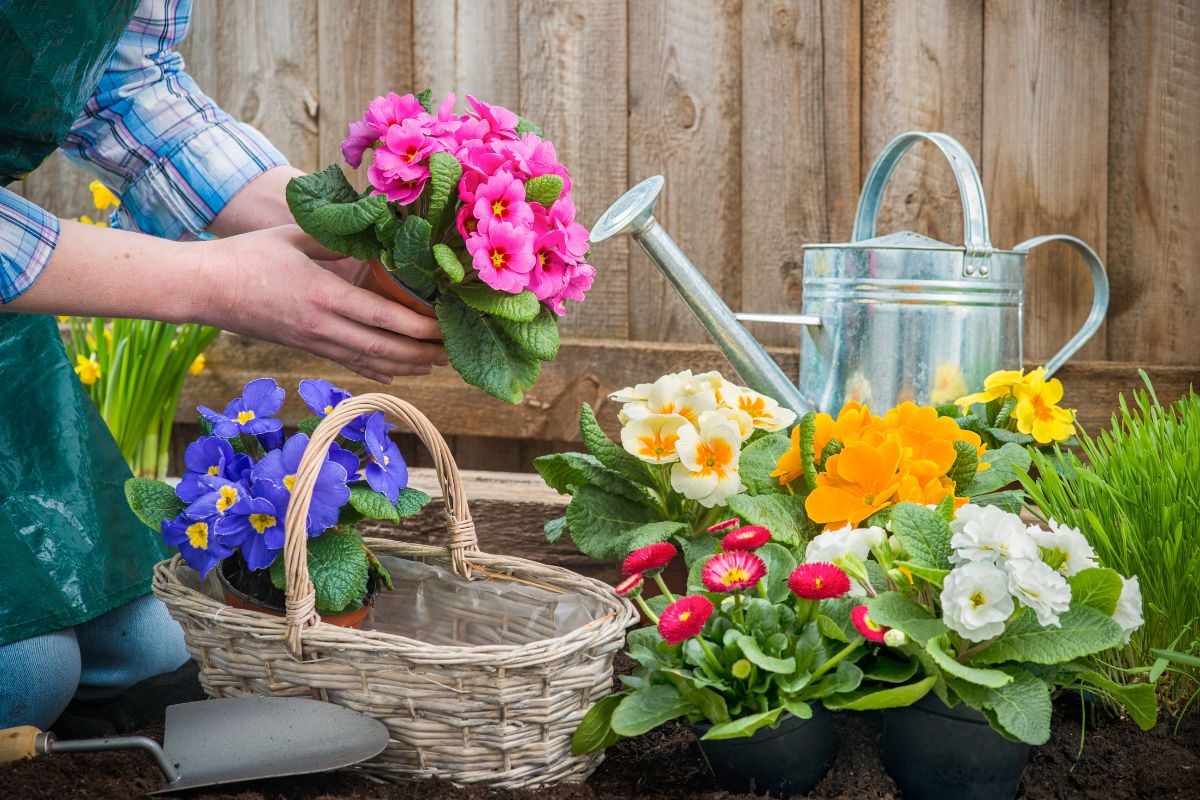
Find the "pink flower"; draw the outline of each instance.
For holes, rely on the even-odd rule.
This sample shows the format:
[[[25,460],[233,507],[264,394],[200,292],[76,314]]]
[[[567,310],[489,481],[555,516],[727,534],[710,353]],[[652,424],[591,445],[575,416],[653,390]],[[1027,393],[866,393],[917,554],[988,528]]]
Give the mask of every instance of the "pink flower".
[[[587,253],[589,248],[589,232],[584,226],[574,221],[575,211],[572,199],[565,193],[549,208],[548,220],[551,227],[563,232],[564,238],[562,253],[565,260],[572,262],[581,261]]]
[[[420,124],[413,120],[408,120],[402,124],[391,126],[387,131],[383,146],[376,150],[373,165],[385,172],[406,179],[411,179],[419,175],[423,168],[420,163],[435,151],[436,141],[427,137]]]
[[[721,543],[722,549],[727,552],[743,550],[747,551],[756,549],[768,543],[771,538],[771,533],[767,528],[760,526],[745,526],[727,533]]]
[[[846,573],[833,564],[822,562],[813,562],[798,566],[790,575],[787,582],[789,589],[801,599],[817,600],[841,597],[851,590],[850,580]]]
[[[703,567],[701,577],[706,588],[714,592],[731,592],[752,587],[766,575],[766,565],[757,555],[744,551],[735,551],[711,556]]]
[[[475,143],[460,149],[456,155],[463,168],[463,174],[459,184],[459,197],[465,204],[472,205],[475,201],[475,194],[479,186],[498,173],[502,171],[508,162],[505,156],[480,143]]]
[[[458,132],[462,125],[462,119],[454,113],[454,107],[456,100],[456,95],[452,92],[447,94],[435,117],[426,124],[428,135],[438,140],[443,149],[453,153],[459,146]]]
[[[644,584],[644,576],[640,573],[636,573],[626,578],[617,584],[614,588],[615,593],[619,596],[632,598],[640,595]]]
[[[560,295],[566,284],[566,274],[568,265],[559,258],[551,249],[544,247],[539,243],[535,248],[536,264],[530,275],[528,289],[533,292],[538,299],[544,302],[552,300]]]
[[[739,527],[741,523],[740,519],[735,517],[716,524],[708,528],[707,532],[714,535],[722,533],[735,528]]]
[[[478,222],[471,213],[472,209],[471,204],[465,204],[461,206],[456,214],[456,224],[459,234],[465,241],[478,230]]]
[[[480,231],[470,236],[466,243],[467,249],[473,257],[473,264],[481,279],[494,289],[515,294],[524,290],[528,283],[528,273],[533,269],[535,260],[532,249],[532,235],[528,230],[506,222],[493,222],[486,231]]]
[[[341,149],[345,160],[352,167],[356,168],[361,165],[362,157],[365,150],[376,145],[380,138],[380,134],[374,126],[364,121],[350,122],[348,129],[348,137],[341,144]]]
[[[640,574],[648,574],[652,576],[659,573],[677,554],[676,546],[668,542],[654,544],[635,550],[628,555],[623,564],[622,570],[627,575]]]
[[[879,625],[869,618],[867,605],[859,605],[852,610],[851,619],[854,626],[868,641],[884,643],[887,628]]]
[[[568,279],[561,296],[562,298],[582,302],[586,293],[592,286],[596,272],[595,268],[587,263],[572,265],[568,273]]]
[[[487,182],[478,187],[475,193],[476,198],[473,209],[473,215],[479,223],[479,229],[486,231],[490,225],[499,222],[507,222],[527,227],[533,223],[533,211],[525,200],[525,185],[508,173],[501,171],[489,178]]]
[[[391,126],[401,124],[407,120],[413,120],[420,123],[429,118],[420,104],[412,94],[401,96],[391,93],[372,100],[362,120],[350,124],[347,139],[342,142],[341,147],[344,157],[349,165],[357,168],[361,163],[365,150],[376,145],[386,134]]]
[[[713,605],[707,598],[700,595],[689,595],[676,600],[663,611],[658,624],[659,633],[668,644],[676,645],[700,633],[713,612]]]
[[[486,122],[488,128],[487,132],[482,138],[486,141],[490,138],[496,138],[517,139],[516,128],[519,122],[517,115],[505,108],[497,105],[493,106],[478,100],[471,95],[467,95],[467,100],[471,108],[467,116]]]

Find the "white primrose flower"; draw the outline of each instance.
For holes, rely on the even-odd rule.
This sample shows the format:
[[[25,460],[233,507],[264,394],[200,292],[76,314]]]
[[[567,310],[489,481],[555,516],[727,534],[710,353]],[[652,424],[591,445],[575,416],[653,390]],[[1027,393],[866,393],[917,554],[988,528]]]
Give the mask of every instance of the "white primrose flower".
[[[649,463],[661,464],[672,463],[679,460],[676,447],[679,436],[679,429],[688,423],[683,417],[675,414],[655,414],[631,420],[624,425],[621,431],[621,442],[626,451],[638,458]]]
[[[1068,576],[1072,576],[1083,570],[1098,566],[1094,550],[1079,530],[1062,525],[1051,519],[1049,522],[1051,530],[1048,531],[1038,526],[1029,526],[1028,533],[1043,551],[1043,556],[1049,563],[1058,563],[1057,570]]]
[[[1029,534],[1019,516],[994,506],[979,506],[968,504],[959,510],[950,525],[953,534],[950,543],[953,549],[950,558],[952,564],[961,564],[974,561],[985,561],[999,563],[1009,559],[1041,559],[1038,546]]]
[[[700,414],[717,409],[716,396],[712,391],[688,394],[687,383],[673,374],[657,380],[649,392],[647,400],[643,402],[628,403],[622,409],[622,414],[628,419],[635,419],[655,414],[677,414],[683,417],[694,426],[699,424]]]
[[[745,490],[738,471],[741,440],[737,427],[722,417],[716,415],[705,417],[698,427],[689,423],[679,427],[676,445],[679,461],[672,466],[671,477],[672,487],[689,499],[697,500],[703,507],[710,508],[719,505],[731,496]]]
[[[713,392],[719,407],[733,408],[732,398],[743,388],[727,380],[716,370],[696,375],[691,377],[690,393],[697,393]]]
[[[975,561],[956,567],[945,577],[940,598],[944,621],[948,627],[968,641],[979,642],[995,637],[1004,631],[1006,621],[1015,609],[1014,600],[1008,589],[1008,577],[1002,569],[987,561]]]
[[[613,401],[624,404],[633,403],[645,403],[648,399],[649,393],[654,384],[650,383],[643,383],[632,386],[623,388],[610,394],[609,397]]]
[[[1121,626],[1124,634],[1124,641],[1128,643],[1132,633],[1144,623],[1142,608],[1142,599],[1138,577],[1135,575],[1130,578],[1122,577],[1123,586],[1112,618]]]
[[[738,388],[734,396],[726,398],[731,406],[747,414],[754,427],[770,432],[782,431],[792,425],[797,415],[789,409],[781,407],[776,400],[747,388]]]
[[[742,411],[726,407],[719,407],[715,410],[703,412],[699,417],[702,424],[706,419],[715,417],[725,420],[738,429],[742,442],[746,441],[753,433],[755,429],[753,421],[749,415]]]
[[[1072,597],[1071,589],[1064,576],[1036,556],[1032,558],[1017,558],[1004,561],[1003,566],[1008,575],[1008,590],[1021,604],[1035,613],[1041,626],[1060,627],[1059,615],[1066,612],[1070,605]]]
[[[847,571],[847,558],[852,557],[860,562],[866,562],[873,547],[880,547],[887,539],[887,533],[883,528],[876,526],[865,528],[854,528],[847,526],[842,529],[822,532],[815,537],[807,544],[805,552],[805,563],[823,562],[832,563]],[[853,596],[862,596],[866,594],[865,588],[851,574],[851,590],[849,594]]]

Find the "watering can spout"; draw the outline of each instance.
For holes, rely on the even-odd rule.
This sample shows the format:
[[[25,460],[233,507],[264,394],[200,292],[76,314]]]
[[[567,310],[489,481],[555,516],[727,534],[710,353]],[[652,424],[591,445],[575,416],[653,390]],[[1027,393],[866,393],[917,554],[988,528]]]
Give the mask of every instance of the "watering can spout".
[[[631,235],[676,289],[750,388],[775,399],[800,415],[811,409],[796,385],[746,329],[713,288],[654,217],[655,204],[664,184],[663,176],[653,176],[637,184],[611,205],[592,228],[590,241],[595,244],[620,234]]]

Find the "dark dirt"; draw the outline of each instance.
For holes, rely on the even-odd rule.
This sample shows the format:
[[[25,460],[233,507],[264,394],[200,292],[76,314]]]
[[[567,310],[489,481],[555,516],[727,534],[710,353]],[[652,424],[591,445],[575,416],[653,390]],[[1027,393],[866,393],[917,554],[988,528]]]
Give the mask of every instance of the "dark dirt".
[[[196,800],[442,800],[446,798],[474,798],[478,800],[527,800],[550,798],[569,800],[616,800],[620,798],[733,800],[738,797],[714,789],[693,734],[682,724],[669,724],[643,737],[616,745],[587,784],[559,786],[530,791],[491,791],[480,788],[461,789],[444,783],[380,784],[350,773],[302,776],[185,795]],[[1035,749],[1022,781],[1020,796],[1027,799],[1098,798],[1125,800],[1132,798],[1200,798],[1200,713],[1187,717],[1174,736],[1172,719],[1145,733],[1126,720],[1089,720],[1082,755],[1080,751],[1081,718],[1078,702],[1059,702],[1055,715],[1051,742]],[[146,758],[137,753],[65,755],[0,767],[0,798],[18,800],[72,800],[79,799],[130,800],[161,785],[159,774]],[[880,761],[881,720],[874,714],[835,714],[835,727],[841,747],[836,764],[809,797],[828,800],[889,799],[900,797]],[[145,732],[161,740],[161,723]]]

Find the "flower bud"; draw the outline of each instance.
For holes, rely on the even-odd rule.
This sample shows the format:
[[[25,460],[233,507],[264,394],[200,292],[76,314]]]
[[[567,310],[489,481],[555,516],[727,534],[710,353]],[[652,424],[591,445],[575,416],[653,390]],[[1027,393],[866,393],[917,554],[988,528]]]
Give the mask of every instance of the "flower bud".
[[[748,678],[751,672],[752,665],[747,659],[741,659],[734,663],[731,670],[734,677],[738,679],[744,679]]]
[[[884,643],[890,647],[899,647],[903,645],[907,642],[907,636],[900,630],[893,628],[887,630],[884,635]]]

